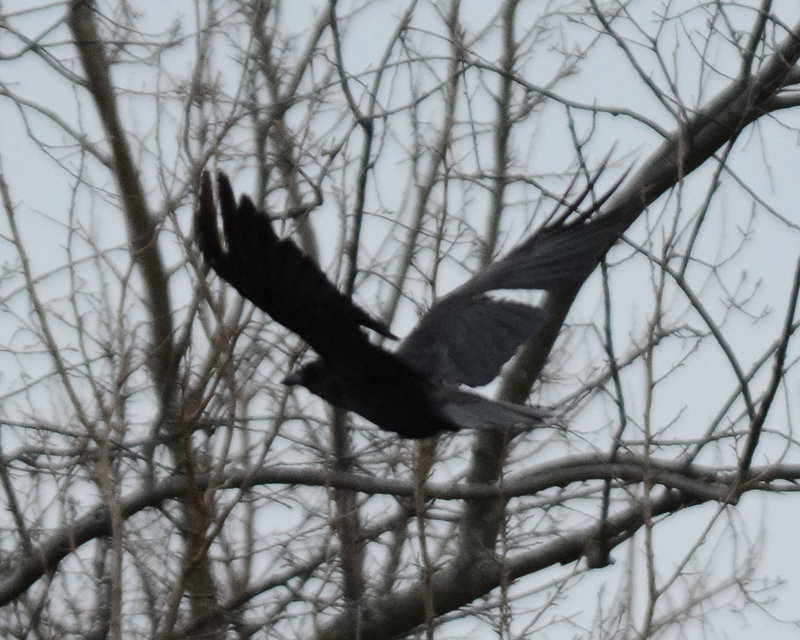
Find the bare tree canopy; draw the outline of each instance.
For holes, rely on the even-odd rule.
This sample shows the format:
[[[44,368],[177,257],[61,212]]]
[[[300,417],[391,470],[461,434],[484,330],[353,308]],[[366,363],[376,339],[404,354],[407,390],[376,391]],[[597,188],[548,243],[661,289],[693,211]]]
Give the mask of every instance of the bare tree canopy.
[[[800,4],[787,0],[702,3],[694,0],[440,2],[179,0],[167,3],[13,0],[0,3],[0,204],[0,637],[85,638],[723,638],[742,634],[793,638],[799,621],[800,559],[791,551],[799,508],[800,446],[792,424],[798,408],[799,182],[795,176],[800,119]],[[414,433],[414,405],[372,416],[384,384],[371,358],[413,378],[446,416]],[[340,385],[343,369],[361,391],[355,402],[320,393],[341,408],[281,383],[288,372],[318,394],[310,375]],[[492,421],[540,419],[532,404],[556,415],[533,430],[451,430]],[[246,198],[237,203],[227,179],[219,188],[222,232],[207,171],[223,170]],[[236,261],[291,274],[273,291]],[[439,435],[416,443],[374,428],[365,418],[411,436]],[[201,246],[195,242],[193,212],[200,201]],[[377,340],[407,335],[394,351]],[[476,395],[447,385],[485,386]]]

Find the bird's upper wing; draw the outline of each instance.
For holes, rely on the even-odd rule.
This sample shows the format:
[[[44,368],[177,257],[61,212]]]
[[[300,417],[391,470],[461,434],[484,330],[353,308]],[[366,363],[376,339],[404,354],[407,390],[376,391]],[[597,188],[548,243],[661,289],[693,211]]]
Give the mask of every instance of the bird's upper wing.
[[[536,307],[489,297],[485,292],[506,289],[530,289],[551,290],[578,285],[586,278],[620,233],[619,224],[608,218],[599,217],[588,221],[582,219],[566,224],[562,220],[554,225],[543,228],[504,257],[479,273],[436,303],[399,347],[397,355],[432,379],[451,384],[483,385],[493,380],[522,343],[534,335],[545,319],[546,313]]]
[[[200,200],[195,219],[195,227],[199,245],[207,263],[243,296],[268,314],[276,321],[303,338],[321,356],[329,359],[344,358],[354,346],[366,344],[367,339],[360,327],[367,327],[387,337],[394,337],[383,323],[373,318],[338,291],[321,270],[290,239],[280,239],[273,230],[268,216],[258,211],[248,196],[243,196],[237,205],[230,183],[223,173],[218,174],[219,197],[225,243],[223,248],[217,225],[217,216],[210,176],[204,171],[201,181]]]
[[[511,251],[508,255],[493,263],[450,294],[464,296],[492,290],[507,289],[522,289],[555,290],[580,284],[597,265],[601,257],[619,236],[622,230],[619,221],[606,215],[589,220],[577,220],[570,223],[544,227]]]

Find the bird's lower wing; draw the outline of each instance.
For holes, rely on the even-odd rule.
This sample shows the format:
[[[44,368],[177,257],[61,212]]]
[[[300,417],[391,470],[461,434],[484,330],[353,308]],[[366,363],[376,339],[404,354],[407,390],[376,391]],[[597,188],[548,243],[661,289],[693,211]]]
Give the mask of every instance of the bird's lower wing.
[[[514,354],[521,344],[534,335],[546,318],[546,312],[535,307],[507,300],[493,299],[487,296],[445,298],[435,305],[422,319],[416,328],[400,344],[397,355],[407,363],[434,381],[450,385],[464,384],[475,387],[487,384],[497,377],[502,367]]]

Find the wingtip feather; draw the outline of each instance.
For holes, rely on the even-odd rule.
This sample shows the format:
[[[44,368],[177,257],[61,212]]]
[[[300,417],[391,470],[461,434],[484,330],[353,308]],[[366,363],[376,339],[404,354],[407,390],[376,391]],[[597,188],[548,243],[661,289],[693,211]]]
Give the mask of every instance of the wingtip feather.
[[[195,233],[202,253],[206,262],[212,265],[218,262],[222,254],[221,243],[217,226],[217,213],[209,171],[203,171],[201,176],[199,205],[195,212]]]

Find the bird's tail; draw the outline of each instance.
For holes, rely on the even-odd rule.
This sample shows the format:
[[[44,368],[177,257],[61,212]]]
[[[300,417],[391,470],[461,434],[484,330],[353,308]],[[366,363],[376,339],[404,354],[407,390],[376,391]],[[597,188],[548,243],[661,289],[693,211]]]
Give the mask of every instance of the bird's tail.
[[[553,416],[550,412],[538,407],[532,407],[501,401],[488,399],[473,393],[451,389],[441,389],[439,393],[439,406],[448,419],[462,428],[469,429],[501,429],[505,428],[526,430],[543,426],[552,421]]]

